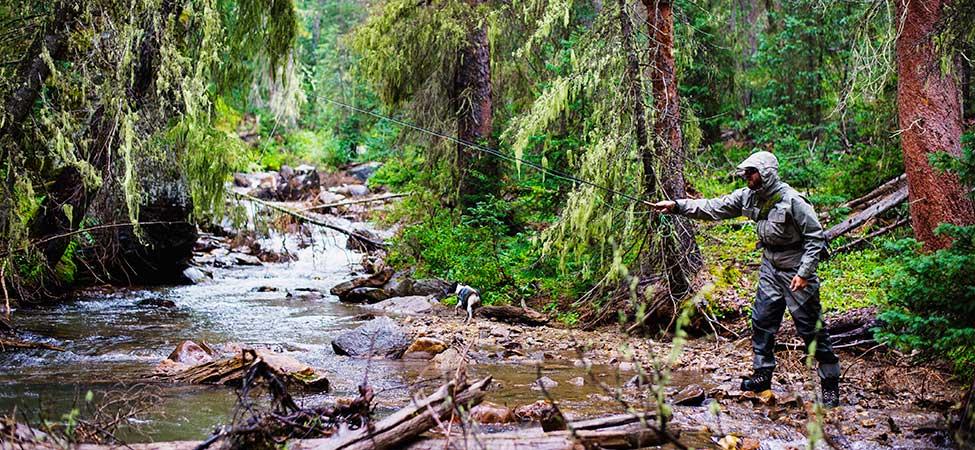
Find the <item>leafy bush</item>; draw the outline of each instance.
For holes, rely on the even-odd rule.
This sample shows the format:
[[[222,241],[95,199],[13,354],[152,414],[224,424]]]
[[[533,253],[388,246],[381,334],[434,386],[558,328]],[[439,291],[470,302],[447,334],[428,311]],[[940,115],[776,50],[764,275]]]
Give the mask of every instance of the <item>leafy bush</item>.
[[[513,232],[511,223],[512,211],[509,203],[495,199],[494,201],[480,202],[462,215],[443,208],[421,221],[405,227],[395,240],[387,262],[398,268],[415,268],[416,277],[433,276],[470,285],[482,291],[485,304],[504,304],[535,297],[575,298],[587,281],[571,272],[564,274],[556,270],[552,262],[539,259],[539,250],[528,232]]]
[[[963,227],[943,223],[936,231],[954,237],[952,247],[928,254],[914,253],[920,251],[920,244],[912,240],[899,241],[899,249],[913,252],[903,258],[903,265],[888,282],[889,302],[893,308],[883,312],[879,317],[887,324],[877,335],[880,340],[901,349],[919,349],[924,357],[947,357],[953,364],[955,369],[965,377],[971,377],[975,368],[975,226]]]

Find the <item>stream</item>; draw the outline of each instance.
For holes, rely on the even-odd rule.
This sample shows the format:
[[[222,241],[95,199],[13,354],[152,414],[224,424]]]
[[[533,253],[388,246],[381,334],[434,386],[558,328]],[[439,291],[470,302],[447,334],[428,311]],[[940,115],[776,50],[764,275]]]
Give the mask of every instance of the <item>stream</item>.
[[[316,227],[310,234],[311,245],[299,246],[297,239],[280,237],[262,243],[286,249],[298,257],[294,262],[212,269],[213,279],[197,285],[143,288],[100,288],[81,292],[71,301],[55,306],[14,311],[15,325],[31,339],[63,348],[64,352],[45,350],[23,350],[0,352],[0,411],[57,419],[81,403],[89,390],[98,396],[144,382],[156,388],[162,400],[152,411],[131,421],[138,424],[141,432],[126,431],[122,437],[131,441],[189,440],[206,438],[218,424],[230,421],[236,399],[233,388],[165,383],[150,378],[154,366],[167,356],[180,341],[188,339],[213,345],[236,343],[265,346],[324,370],[332,384],[332,393],[296,397],[299,403],[309,406],[334,401],[336,397],[355,397],[357,386],[368,372],[368,381],[377,393],[377,411],[381,416],[405,404],[412,384],[429,373],[423,372],[429,362],[358,359],[335,355],[329,342],[340,332],[361,325],[362,308],[341,303],[327,292],[357,269],[360,255],[345,249],[345,236]],[[529,387],[538,375],[534,364],[479,364],[474,370],[475,375],[491,374],[504,387],[488,396],[493,402],[517,406],[543,398]],[[597,414],[605,411],[589,400],[596,389],[563,383],[552,391],[575,412]],[[570,360],[555,359],[544,362],[543,373],[560,380],[586,375],[583,369],[574,367]],[[159,306],[166,301],[174,302],[175,307]]]

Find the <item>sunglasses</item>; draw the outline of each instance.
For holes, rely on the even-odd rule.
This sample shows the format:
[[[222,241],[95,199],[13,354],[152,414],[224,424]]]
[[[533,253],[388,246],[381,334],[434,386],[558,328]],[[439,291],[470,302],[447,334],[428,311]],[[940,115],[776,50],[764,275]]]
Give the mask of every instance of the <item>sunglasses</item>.
[[[740,172],[740,176],[743,178],[747,178],[754,174],[758,173],[758,170],[754,168],[750,167],[749,167]]]

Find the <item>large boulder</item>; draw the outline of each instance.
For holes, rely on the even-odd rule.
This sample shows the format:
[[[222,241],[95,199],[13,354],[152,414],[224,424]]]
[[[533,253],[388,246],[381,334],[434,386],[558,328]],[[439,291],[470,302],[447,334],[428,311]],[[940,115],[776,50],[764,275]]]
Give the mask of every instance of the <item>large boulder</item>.
[[[440,300],[450,295],[450,290],[451,284],[443,280],[432,278],[428,278],[426,279],[422,279],[414,280],[412,284],[412,295],[433,296],[437,299]]]
[[[434,308],[440,305],[433,297],[425,296],[408,296],[404,297],[394,297],[369,305],[368,308],[381,311],[389,314],[416,315],[428,313]]]
[[[410,276],[409,272],[397,272],[382,288],[393,297],[402,297],[416,295],[413,290],[414,286],[414,281]]]
[[[358,179],[363,182],[366,182],[383,164],[379,162],[366,162],[349,168],[345,171],[350,175]]]
[[[366,323],[355,329],[341,334],[332,341],[332,347],[336,354],[360,357],[371,356],[380,356],[390,358],[399,358],[410,345],[410,341],[405,331],[391,319],[387,317],[379,317]]]
[[[354,303],[359,304],[363,303],[370,304],[378,303],[391,298],[391,294],[381,288],[364,287],[360,287],[351,290],[346,296],[340,297],[340,301],[348,303]]]

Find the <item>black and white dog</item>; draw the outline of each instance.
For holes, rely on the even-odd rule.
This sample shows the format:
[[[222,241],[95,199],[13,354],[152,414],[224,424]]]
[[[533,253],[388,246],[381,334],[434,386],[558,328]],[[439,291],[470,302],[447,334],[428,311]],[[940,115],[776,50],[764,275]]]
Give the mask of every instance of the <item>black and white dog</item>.
[[[466,285],[455,283],[453,285],[452,293],[456,295],[458,299],[455,309],[458,308],[462,308],[466,309],[468,323],[472,318],[474,309],[476,309],[480,304],[480,293],[475,289]]]

